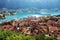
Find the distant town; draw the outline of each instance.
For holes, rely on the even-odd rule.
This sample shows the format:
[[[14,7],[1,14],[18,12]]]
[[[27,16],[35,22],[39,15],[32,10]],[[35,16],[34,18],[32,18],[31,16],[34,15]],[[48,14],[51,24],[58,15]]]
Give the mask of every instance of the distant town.
[[[13,10],[9,10],[5,8],[1,9],[0,10],[0,19],[3,19],[8,16],[14,15],[18,12],[25,12],[29,11],[27,12],[33,11],[31,12],[35,11],[39,11],[42,12],[40,11],[45,12],[60,12],[60,10],[56,8],[56,9],[47,10],[49,9],[43,9],[31,8],[23,9]]]

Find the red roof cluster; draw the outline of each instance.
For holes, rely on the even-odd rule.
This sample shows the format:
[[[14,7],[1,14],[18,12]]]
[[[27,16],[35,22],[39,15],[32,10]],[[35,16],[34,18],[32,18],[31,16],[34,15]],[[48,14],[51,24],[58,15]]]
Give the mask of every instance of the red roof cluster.
[[[47,34],[51,36],[56,36],[54,35],[58,36],[58,40],[60,37],[60,19],[56,18],[53,16],[52,17],[50,16],[46,17],[32,18],[34,17],[30,18],[32,17],[27,18],[24,20],[20,20],[16,21],[16,19],[14,22],[14,20],[11,22],[6,22],[1,24],[3,24],[2,29],[4,30],[8,29],[6,30],[11,30],[17,32],[21,32],[27,34],[36,36],[41,33],[43,33]]]

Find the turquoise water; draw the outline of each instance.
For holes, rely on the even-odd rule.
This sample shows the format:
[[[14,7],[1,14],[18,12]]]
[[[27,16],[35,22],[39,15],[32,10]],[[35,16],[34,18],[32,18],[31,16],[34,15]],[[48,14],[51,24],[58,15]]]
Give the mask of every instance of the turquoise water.
[[[1,20],[0,19],[0,23],[5,21],[9,21],[15,19],[13,18],[18,18],[19,19],[24,18],[30,16],[38,16],[36,17],[41,16],[53,15],[60,15],[60,12],[43,12],[35,11],[33,12],[19,12],[14,15],[6,17],[5,19]]]

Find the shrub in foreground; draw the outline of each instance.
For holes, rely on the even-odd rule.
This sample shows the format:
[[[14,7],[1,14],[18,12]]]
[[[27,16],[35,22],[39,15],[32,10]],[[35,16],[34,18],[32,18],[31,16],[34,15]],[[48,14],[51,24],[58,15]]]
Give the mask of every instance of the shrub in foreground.
[[[3,31],[4,30],[0,30],[0,40],[56,40],[56,38],[48,37],[44,35],[46,34],[41,34],[37,37],[35,37],[28,35],[27,36],[24,34],[17,32],[19,33],[7,30]]]

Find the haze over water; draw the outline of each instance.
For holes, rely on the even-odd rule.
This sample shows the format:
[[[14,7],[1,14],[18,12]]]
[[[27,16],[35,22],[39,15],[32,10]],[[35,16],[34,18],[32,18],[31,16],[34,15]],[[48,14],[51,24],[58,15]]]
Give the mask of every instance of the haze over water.
[[[60,0],[0,0],[0,9],[4,8],[13,9],[18,9],[25,8],[29,8],[33,7],[43,9],[53,9],[57,8],[60,9]]]

